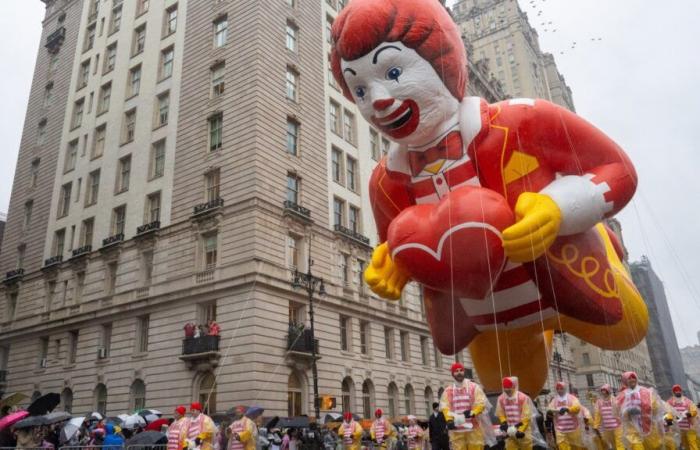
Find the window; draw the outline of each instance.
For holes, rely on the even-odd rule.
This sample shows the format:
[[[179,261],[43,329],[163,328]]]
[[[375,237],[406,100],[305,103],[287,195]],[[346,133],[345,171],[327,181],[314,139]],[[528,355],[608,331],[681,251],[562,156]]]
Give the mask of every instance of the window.
[[[98,102],[97,115],[107,112],[109,110],[111,95],[111,82],[102,86],[100,90],[100,96]]]
[[[294,174],[288,173],[287,178],[287,187],[286,200],[294,204],[299,204],[299,197],[300,185],[301,181],[299,177]]]
[[[213,22],[214,30],[214,47],[223,47],[227,43],[228,29],[228,23],[227,16],[224,16]]]
[[[139,94],[140,91],[141,77],[142,74],[141,65],[138,65],[130,70],[129,77],[128,98]]]
[[[442,356],[436,346],[434,346],[434,360],[435,366],[436,368],[440,368],[442,365]]]
[[[71,196],[72,188],[72,183],[65,183],[61,188],[58,209],[57,218],[61,218],[67,216],[69,213]]]
[[[365,355],[369,355],[370,331],[370,326],[369,322],[365,321],[360,321],[360,352]]]
[[[145,45],[146,29],[146,25],[144,24],[139,27],[135,29],[133,38],[132,51],[132,56],[138,55],[144,51]]]
[[[371,128],[370,127],[369,133],[370,131],[370,140],[371,156],[373,160],[378,161],[380,157],[380,146],[379,148],[380,142],[379,135],[377,131]]]
[[[360,233],[360,212],[359,208],[353,206],[349,206],[348,225],[351,230],[356,233]]]
[[[330,44],[332,43],[332,32],[333,18],[327,15],[326,20],[326,25],[325,34],[326,42]]]
[[[331,169],[333,181],[342,184],[342,152],[336,148],[332,148],[331,157]]]
[[[348,189],[353,190],[351,191],[356,191],[357,183],[357,161],[348,155],[346,165],[346,181]]]
[[[148,315],[137,318],[136,341],[136,352],[140,353],[144,353],[148,351],[149,324],[149,316]],[[142,404],[139,408],[143,408]]]
[[[209,150],[214,151],[219,150],[222,146],[223,117],[223,113],[218,113],[208,119],[209,129]]]
[[[344,226],[344,218],[345,202],[338,198],[334,198],[333,203],[334,225],[337,226]]]
[[[401,331],[400,334],[401,360],[408,362],[410,358],[409,351],[409,334],[405,331]]]
[[[39,341],[39,367],[44,369],[47,365],[47,361],[49,348],[49,337],[41,337]]]
[[[89,78],[91,62],[89,58],[81,64],[80,70],[77,91],[87,86]]]
[[[136,12],[137,16],[138,16],[148,11],[149,5],[149,0],[137,0],[137,7]]]
[[[404,406],[406,414],[412,414],[415,412],[413,402],[414,404],[414,396],[415,396],[413,388],[410,384],[407,384],[404,389]]]
[[[421,361],[424,366],[429,366],[430,362],[429,349],[428,338],[424,336],[421,336],[420,339],[421,357]]]
[[[52,102],[53,96],[53,82],[49,82],[46,86],[45,88],[43,100],[43,106],[46,107],[50,106]]]
[[[296,156],[298,153],[299,126],[297,122],[292,119],[288,118],[287,123],[287,152],[292,155]]]
[[[61,229],[56,231],[54,235],[53,250],[53,256],[62,256],[64,252],[65,236],[65,229]]]
[[[78,330],[74,330],[69,332],[69,339],[68,346],[69,350],[67,356],[67,364],[75,364],[77,355],[79,332]],[[65,407],[68,408],[68,406],[66,403]]]
[[[99,158],[104,153],[106,133],[106,125],[101,125],[95,129],[92,148],[91,151],[91,159]]]
[[[343,379],[341,386],[341,398],[342,402],[341,409],[344,413],[347,412],[352,412],[354,409],[354,384],[350,376]]]
[[[583,365],[587,365],[586,366],[591,364],[590,357],[589,353],[585,352],[583,354],[582,352]]]
[[[98,412],[104,416],[106,416],[107,404],[107,387],[101,383],[97,385],[93,394],[94,400],[94,411]]]
[[[390,146],[390,142],[388,139],[382,138],[382,154],[385,155],[388,153]]]
[[[170,102],[169,91],[167,91],[157,96],[156,127],[164,126],[168,123],[169,109]]]
[[[288,416],[291,417],[301,416],[303,413],[303,405],[304,407],[302,385],[296,373],[292,372],[289,377],[288,382],[288,397],[287,401],[288,405]]]
[[[586,374],[586,377],[587,387],[591,388],[595,386],[593,374]]]
[[[374,403],[373,395],[374,389],[371,381],[366,379],[363,383],[362,391],[363,405],[363,415],[366,420],[372,417],[372,406]]]
[[[215,169],[208,172],[205,176],[205,187],[206,201],[209,202],[213,201],[219,198],[220,192],[220,169]]]
[[[91,218],[83,220],[82,224],[80,242],[80,247],[87,246],[91,246],[93,241],[94,227],[94,218]]]
[[[106,284],[105,288],[105,292],[107,295],[111,295],[115,292],[117,276],[118,272],[118,262],[110,262],[106,265],[105,284]]]
[[[160,80],[168,78],[172,75],[173,70],[174,52],[174,47],[169,47],[161,52]]]
[[[102,324],[100,331],[100,335],[99,344],[102,349],[103,349],[105,357],[109,357],[110,353],[111,345],[112,327],[112,323]]]
[[[218,251],[217,246],[218,236],[216,232],[203,236],[203,243],[204,265],[205,270],[215,269],[217,262],[217,255]]]
[[[47,121],[46,119],[42,119],[39,123],[37,129],[37,145],[40,145],[39,146],[44,144],[46,139],[46,127]]]
[[[399,393],[397,386],[391,381],[388,388],[388,409],[389,417],[398,417]]]
[[[79,142],[80,140],[76,139],[70,142],[69,142],[67,147],[66,152],[64,163],[64,173],[70,172],[75,169],[77,158],[77,154]]]
[[[343,120],[344,130],[344,137],[346,141],[353,144],[356,142],[355,125],[355,116],[346,109],[344,112]]]
[[[119,30],[121,26],[122,16],[122,5],[120,4],[112,9],[109,27],[109,34],[115,33]]]
[[[342,280],[344,285],[349,285],[350,279],[350,256],[346,254],[342,253],[340,256],[340,264],[341,274]]]
[[[89,50],[93,48],[95,40],[96,30],[96,25],[94,24],[88,27],[86,31],[84,46],[83,50],[84,52]]]
[[[16,308],[18,297],[18,292],[9,292],[11,293],[6,293],[7,303],[6,302],[7,307],[6,316],[7,319],[12,320],[15,318]]]
[[[339,87],[336,80],[332,70],[332,67],[330,54],[328,54],[327,61],[327,74],[328,82],[330,86],[339,91]]]
[[[286,79],[286,95],[289,100],[297,101],[297,89],[298,73],[293,69],[287,66]]]
[[[330,117],[330,128],[333,133],[340,135],[341,133],[341,127],[340,108],[339,104],[331,100],[329,109]]]
[[[123,205],[113,209],[112,216],[111,234],[112,236],[124,233],[125,228],[126,212],[126,205]]]
[[[166,141],[163,139],[153,144],[151,152],[151,163],[150,178],[153,179],[161,177],[164,173],[165,157],[165,145]]]
[[[160,220],[161,200],[161,193],[159,192],[148,194],[146,204],[145,219],[145,223],[150,223],[155,222]]]
[[[40,160],[41,159],[37,158],[32,161],[30,168],[30,188],[35,188],[37,185],[40,164]]]
[[[340,332],[340,346],[341,350],[347,351],[349,350],[350,334],[350,319],[344,316],[340,316],[339,322]]]
[[[89,206],[94,205],[97,201],[97,197],[100,191],[100,168],[88,174],[88,180],[87,191],[85,194],[85,206]]]
[[[117,48],[117,43],[115,42],[106,48],[104,63],[103,73],[105,74],[110,72],[110,71],[114,70],[116,62]]]
[[[212,89],[211,94],[212,98],[216,98],[224,94],[225,88],[225,63],[223,62],[216,65],[211,68],[211,79]]]
[[[58,65],[59,57],[60,56],[56,53],[57,54],[51,54],[49,61],[49,66],[48,70],[49,74],[53,74],[56,70]]]
[[[29,227],[31,223],[31,219],[33,210],[33,200],[29,200],[25,203],[24,208],[24,216],[22,228],[23,230],[27,230]]]
[[[124,121],[122,141],[124,143],[128,143],[133,141],[135,137],[135,133],[137,112],[136,108],[126,112],[124,116]]]
[[[360,294],[361,295],[365,295],[365,286],[363,280],[364,271],[365,271],[366,262],[358,258],[357,262],[358,268],[357,275],[358,277],[356,282],[358,286],[358,290]]]
[[[128,190],[130,182],[131,162],[131,155],[127,155],[119,160],[117,176],[116,193],[120,193]]]
[[[82,123],[84,108],[84,97],[75,102],[73,110],[72,123],[72,128],[78,128]]]
[[[74,303],[78,303],[82,299],[85,282],[85,271],[80,271],[75,273],[74,278]]]
[[[177,4],[176,4],[166,9],[165,13],[164,26],[163,36],[166,37],[176,32],[177,26],[177,21],[178,13]]]
[[[26,244],[20,244],[17,248],[17,258],[16,267],[18,268],[22,268],[23,266],[26,249]]]
[[[288,255],[288,264],[291,269],[296,269],[301,270],[302,264],[304,260],[302,252],[303,252],[303,238],[296,236],[291,235],[287,237]],[[303,321],[297,321],[302,323]]]
[[[295,52],[297,51],[298,28],[294,25],[288,22],[286,26],[286,46],[288,50]]]
[[[387,359],[393,359],[394,347],[393,329],[386,326],[384,330],[385,346],[385,355]]]

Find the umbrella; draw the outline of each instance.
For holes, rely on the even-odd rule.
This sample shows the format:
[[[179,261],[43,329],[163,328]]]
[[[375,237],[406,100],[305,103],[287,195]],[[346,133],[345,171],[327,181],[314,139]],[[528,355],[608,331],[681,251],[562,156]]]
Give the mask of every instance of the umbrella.
[[[110,422],[116,425],[120,425],[122,424],[124,419],[118,416],[116,417],[109,417],[105,419],[107,420],[105,421]]]
[[[141,416],[137,414],[134,414],[127,417],[123,422],[121,426],[122,428],[131,430],[139,426],[144,427],[147,425],[146,420]]]
[[[159,419],[163,414],[159,410],[149,409],[138,410],[137,414],[141,416],[149,423]]]
[[[252,406],[247,409],[247,410],[245,414],[248,418],[253,419],[253,420],[263,414],[264,410],[264,408],[256,406]]]
[[[46,416],[30,416],[26,418],[15,423],[13,426],[14,429],[19,429],[35,427],[39,426],[46,425]]]
[[[145,431],[135,435],[124,444],[128,447],[131,446],[141,446],[154,445],[167,444],[168,440],[166,435],[162,433],[154,431]]]
[[[123,423],[129,416],[128,414],[119,414],[117,417],[117,419],[121,422],[119,423]]]
[[[8,427],[29,416],[29,411],[17,411],[6,416],[0,419],[0,430]]]
[[[278,428],[305,428],[309,427],[310,423],[308,416],[298,416],[300,417],[281,418],[277,425]]]
[[[66,443],[72,439],[80,429],[85,420],[85,417],[75,417],[77,418],[70,419],[64,426],[61,431],[60,436],[60,443]]]
[[[104,417],[101,413],[97,412],[91,412],[93,413],[89,413],[85,416],[86,418],[86,420],[91,421],[96,420],[94,421],[99,421],[104,419]]]
[[[157,431],[161,431],[161,428],[163,425],[168,426],[170,423],[169,419],[163,418],[154,421],[150,423],[146,426],[146,430]]]
[[[52,424],[61,422],[66,421],[72,418],[72,416],[70,413],[63,411],[58,411],[56,412],[52,412],[44,416],[46,424]]]
[[[269,420],[265,425],[265,429],[266,428],[269,430],[271,430],[277,427],[277,425],[280,419],[279,416],[275,416]]]
[[[20,393],[12,393],[3,398],[0,402],[0,407],[5,406],[15,406],[27,398],[27,395]]]
[[[37,416],[46,414],[52,411],[59,404],[61,399],[60,394],[56,393],[49,393],[40,397],[31,403],[27,409],[32,416]]]
[[[323,423],[338,422],[342,422],[343,418],[342,414],[338,413],[327,413],[324,418],[324,419]]]

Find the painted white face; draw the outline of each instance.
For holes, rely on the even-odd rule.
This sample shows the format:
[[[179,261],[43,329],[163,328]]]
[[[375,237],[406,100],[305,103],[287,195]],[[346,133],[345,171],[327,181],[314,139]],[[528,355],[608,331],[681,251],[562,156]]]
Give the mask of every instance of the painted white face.
[[[428,144],[441,133],[440,125],[454,118],[458,110],[459,102],[450,92],[429,62],[423,58],[414,50],[407,47],[400,42],[385,42],[366,55],[353,61],[340,61],[344,78],[363,117],[396,142],[416,146]]]

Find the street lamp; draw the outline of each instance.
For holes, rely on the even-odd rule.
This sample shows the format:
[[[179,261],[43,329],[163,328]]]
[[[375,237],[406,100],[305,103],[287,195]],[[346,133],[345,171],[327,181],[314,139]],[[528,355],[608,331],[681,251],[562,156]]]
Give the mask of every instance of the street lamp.
[[[317,357],[315,335],[313,301],[315,292],[318,288],[318,294],[322,296],[326,295],[325,285],[323,279],[312,274],[311,269],[313,262],[311,258],[311,239],[309,238],[308,248],[307,273],[302,273],[295,269],[293,275],[292,288],[302,288],[306,290],[308,296],[309,306],[309,314],[311,338],[312,364],[313,391],[314,397],[314,406],[316,421],[320,420],[320,399],[318,389]]]

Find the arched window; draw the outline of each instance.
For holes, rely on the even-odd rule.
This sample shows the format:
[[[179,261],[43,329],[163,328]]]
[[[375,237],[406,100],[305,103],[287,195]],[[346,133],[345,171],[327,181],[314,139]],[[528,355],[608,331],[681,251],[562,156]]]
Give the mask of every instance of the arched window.
[[[434,400],[432,388],[430,386],[426,386],[425,390],[424,391],[424,397],[425,411],[426,417],[429,417],[432,412],[432,404]]]
[[[42,396],[41,392],[37,390],[35,391],[34,391],[31,397],[30,402],[30,403],[33,402]]]
[[[414,401],[414,390],[411,384],[407,384],[404,389],[404,404],[405,414],[408,415],[415,414]]]
[[[352,412],[354,409],[354,383],[351,377],[347,377],[343,379],[341,387],[342,393],[342,412]]]
[[[388,387],[388,412],[390,417],[394,418],[398,416],[399,396],[399,391],[395,383],[391,382]]]
[[[303,380],[296,372],[292,372],[289,377],[288,382],[288,416],[293,417],[303,415],[305,407],[304,400],[306,397],[304,394],[305,390]]]
[[[144,382],[140,379],[135,379],[130,388],[130,408],[134,411],[146,408],[145,407],[146,389]]]
[[[442,387],[440,387],[438,391],[438,400],[436,401],[440,401],[440,399],[441,399],[444,392],[444,388]]]
[[[100,382],[96,387],[93,394],[93,401],[94,411],[96,411],[103,415],[106,415],[107,407],[107,402],[108,394],[106,386]]]
[[[66,412],[71,413],[72,411],[73,399],[73,393],[71,389],[69,388],[65,388],[61,393],[61,403],[63,406],[63,410]]]
[[[368,379],[363,382],[362,390],[363,406],[363,414],[364,418],[368,419],[372,419],[372,405],[375,404],[374,393],[374,387],[372,381]]]
[[[198,400],[204,408],[204,414],[212,414],[216,412],[216,393],[217,389],[215,376],[210,371],[202,376],[199,382]]]

